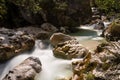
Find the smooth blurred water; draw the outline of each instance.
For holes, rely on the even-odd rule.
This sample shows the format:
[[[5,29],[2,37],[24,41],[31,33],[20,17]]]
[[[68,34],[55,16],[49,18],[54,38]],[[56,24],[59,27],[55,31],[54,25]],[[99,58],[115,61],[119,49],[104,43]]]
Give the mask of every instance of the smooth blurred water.
[[[40,41],[36,41],[36,43],[35,48],[31,51],[29,51],[15,57],[6,63],[2,64],[0,64],[0,80],[2,80],[2,77],[5,76],[6,72],[7,74],[9,70],[13,69],[13,67],[14,67],[20,63],[27,58],[31,56],[39,57],[40,60],[42,64],[42,72],[36,76],[35,80],[57,80],[57,78],[69,78],[72,74],[72,66],[71,64],[72,60],[66,60],[57,58],[56,59],[53,55],[52,49],[50,49],[49,45],[46,45]],[[39,48],[43,46],[45,46],[45,47],[44,49]]]
[[[30,51],[26,52],[25,52],[22,54],[17,56],[5,63],[1,64],[0,65],[0,80],[2,80],[2,76],[3,78],[7,72],[8,74],[8,71],[12,69],[17,65],[27,58],[31,56],[39,57],[40,60],[42,64],[42,70],[35,78],[35,80],[58,80],[62,78],[68,78],[73,75],[72,70],[72,66],[71,64],[72,60],[66,60],[57,58],[53,56],[52,48],[48,42],[46,41],[37,40],[34,49]],[[99,37],[99,34],[103,31],[98,30],[94,30],[92,26],[81,26],[79,32],[74,33],[70,34],[72,36],[76,38],[77,38],[78,41],[82,44],[84,44],[82,45],[89,48],[87,49],[93,49],[98,45],[98,41],[103,40],[103,38]]]

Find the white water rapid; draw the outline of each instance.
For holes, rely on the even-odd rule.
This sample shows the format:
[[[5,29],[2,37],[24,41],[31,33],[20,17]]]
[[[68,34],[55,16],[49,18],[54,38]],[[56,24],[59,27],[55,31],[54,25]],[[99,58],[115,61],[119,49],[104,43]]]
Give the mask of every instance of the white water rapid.
[[[42,72],[35,77],[35,80],[64,80],[64,78],[68,78],[73,74],[72,71],[72,66],[71,64],[72,60],[67,60],[56,58],[53,56],[53,53],[51,48],[48,43],[47,45],[46,43],[39,40],[40,41],[36,41],[36,44],[34,49],[30,51],[24,53],[15,57],[7,62],[8,63],[0,64],[0,80],[2,80],[2,79],[9,70],[13,69],[13,67],[14,67],[20,63],[28,57],[33,56],[39,57],[40,60],[42,64]],[[91,25],[91,27],[89,26],[81,26],[79,32],[71,34],[69,35],[76,37],[78,41],[79,40],[82,45],[91,50],[95,49],[96,47],[99,43],[99,42],[103,40],[103,38],[97,36],[103,31],[96,30],[95,31]],[[43,48],[45,49],[40,49]]]
[[[72,60],[65,60],[57,58],[56,59],[53,55],[52,49],[49,48],[51,47],[45,47],[48,49],[40,49],[40,47],[46,46],[44,45],[40,45],[43,44],[41,41],[36,41],[36,44],[34,49],[30,51],[24,53],[15,57],[6,63],[2,64],[0,64],[0,80],[2,80],[2,79],[9,70],[13,69],[13,67],[14,67],[20,63],[28,57],[32,56],[39,57],[40,60],[42,64],[42,70],[35,78],[35,80],[58,80],[62,78],[69,78],[72,74],[72,66],[71,64]],[[50,45],[45,45],[48,46]]]

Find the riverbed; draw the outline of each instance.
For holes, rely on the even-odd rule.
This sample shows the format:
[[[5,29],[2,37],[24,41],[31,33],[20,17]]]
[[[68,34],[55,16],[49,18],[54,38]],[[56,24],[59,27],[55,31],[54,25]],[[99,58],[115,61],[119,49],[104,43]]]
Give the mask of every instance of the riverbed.
[[[54,57],[52,50],[52,46],[48,43],[43,42],[45,41],[37,40],[35,44],[35,47],[30,51],[25,52],[22,54],[17,56],[5,63],[1,64],[0,65],[0,80],[2,80],[2,79],[8,71],[12,69],[17,65],[27,58],[31,56],[34,56],[39,58],[42,64],[42,72],[38,74],[35,78],[35,80],[60,80],[64,79],[62,80],[67,80],[73,75],[72,70],[72,64],[71,66],[72,60],[66,60]],[[75,33],[69,34],[70,35],[74,37],[84,46],[90,50],[94,50],[99,43],[101,43],[102,40],[103,42],[103,38],[99,37],[99,35],[101,31],[99,31],[87,28],[88,27],[82,26],[84,27],[80,27],[79,31]]]

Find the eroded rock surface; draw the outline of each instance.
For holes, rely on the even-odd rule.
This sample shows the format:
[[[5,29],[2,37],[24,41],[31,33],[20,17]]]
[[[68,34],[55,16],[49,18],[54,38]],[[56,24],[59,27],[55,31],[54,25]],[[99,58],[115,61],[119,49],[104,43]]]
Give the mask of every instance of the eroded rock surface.
[[[120,76],[120,50],[119,51],[120,47],[120,42],[118,41],[119,42],[115,42],[103,43],[99,45],[98,46],[95,52],[95,53],[88,54],[83,60],[74,61],[72,64],[73,66],[73,73],[74,73],[71,79],[69,80],[118,80],[120,79],[119,75]]]
[[[74,40],[69,40],[67,41],[66,41],[57,45],[54,49],[53,52],[56,57],[67,59],[78,58],[82,58],[86,56],[89,52],[89,50],[88,50],[80,44],[79,43],[78,41]]]
[[[84,47],[74,38],[68,35],[66,35],[62,33],[55,33],[51,36],[50,40],[53,46],[54,45],[55,46],[53,50],[54,55],[57,57],[65,59],[79,58],[83,58],[84,57],[88,54],[89,54],[89,50]]]
[[[35,57],[30,57],[25,60],[20,64],[13,69],[9,71],[9,73],[1,80],[34,80],[35,77],[37,73],[39,73],[41,70],[41,66],[42,66],[40,61],[39,58]]]
[[[119,75],[120,77],[120,72],[119,74],[120,70],[120,41],[116,42],[111,42],[102,44],[98,46],[96,50],[96,54],[100,60],[101,61],[98,65],[94,72],[93,72],[95,76],[104,80],[119,80],[120,79]]]
[[[32,35],[29,34],[25,32],[12,30],[10,29],[1,28],[0,31],[0,62],[6,61],[7,60],[11,58],[16,55],[17,55],[22,52],[25,51],[32,49],[35,43],[35,41]]]

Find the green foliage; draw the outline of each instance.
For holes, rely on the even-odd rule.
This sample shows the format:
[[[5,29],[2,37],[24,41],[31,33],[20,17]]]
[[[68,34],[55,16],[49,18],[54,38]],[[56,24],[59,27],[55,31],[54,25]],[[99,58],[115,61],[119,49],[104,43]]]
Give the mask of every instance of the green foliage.
[[[66,10],[68,6],[67,2],[60,3],[56,2],[56,7],[55,8],[59,10]]]
[[[120,0],[95,0],[96,5],[97,5],[100,10],[101,11],[102,11],[107,14],[111,14],[112,13],[113,15],[114,11],[116,14],[116,12],[120,12]]]
[[[34,13],[35,13],[39,12],[42,8],[41,9],[40,2],[45,0],[11,0],[11,2],[12,2],[16,5],[23,7],[28,10],[29,10]]]
[[[88,73],[86,76],[86,80],[96,80],[94,79],[95,77],[92,73]]]
[[[5,0],[0,0],[0,20],[2,20],[7,13],[7,9],[5,3],[6,3]]]

